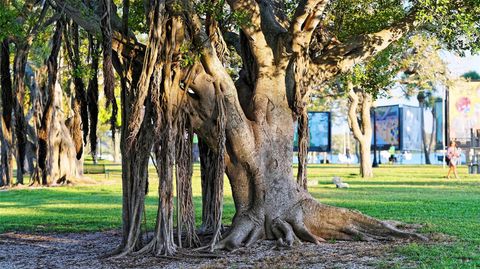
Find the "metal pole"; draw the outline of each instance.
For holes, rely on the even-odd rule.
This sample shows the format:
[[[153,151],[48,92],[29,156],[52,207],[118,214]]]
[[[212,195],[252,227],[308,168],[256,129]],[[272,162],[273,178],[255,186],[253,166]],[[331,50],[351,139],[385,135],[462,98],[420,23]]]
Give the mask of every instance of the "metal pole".
[[[376,112],[374,107],[373,109],[373,117],[374,121],[373,125],[374,145],[374,157],[372,165],[372,167],[378,167],[377,158],[377,153],[376,155],[377,147],[376,130]]]
[[[446,167],[446,150],[445,152],[446,144],[446,100],[446,92],[447,86],[444,87],[442,102],[442,141],[443,159],[442,164],[444,170]]]

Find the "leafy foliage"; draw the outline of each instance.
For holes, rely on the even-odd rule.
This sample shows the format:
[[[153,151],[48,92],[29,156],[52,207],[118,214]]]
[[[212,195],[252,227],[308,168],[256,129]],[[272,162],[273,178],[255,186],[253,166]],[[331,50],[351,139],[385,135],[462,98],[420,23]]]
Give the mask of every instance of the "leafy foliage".
[[[381,96],[387,96],[387,92],[390,86],[394,84],[394,79],[400,70],[399,61],[401,47],[393,45],[379,53],[370,61],[364,64],[360,64],[355,66],[347,79],[351,80],[355,86],[371,94],[374,99],[376,99]]]
[[[19,14],[18,10],[17,10],[10,5],[2,5],[4,4],[0,5],[0,40],[2,40],[6,38],[11,36],[18,35],[22,32],[22,27],[16,20]]]
[[[430,92],[440,85],[447,85],[449,80],[448,73],[446,65],[439,55],[439,52],[441,45],[436,37],[428,33],[421,33],[406,40],[403,45],[405,48],[404,56],[401,60],[400,65],[403,71],[400,81],[404,86],[403,90],[406,96],[409,97],[419,92]]]
[[[454,50],[463,55],[468,50],[475,52],[480,52],[480,0],[466,0],[462,1],[452,0],[421,0],[417,3],[419,7],[419,19],[425,23],[425,28],[436,35],[444,44],[449,50]]]
[[[219,1],[200,1],[195,4],[195,9],[197,13],[201,16],[211,16],[214,20],[218,21],[221,27],[225,29],[235,28],[237,31],[241,25],[250,25],[251,21],[251,17],[247,12],[243,11],[233,11],[225,5],[225,0],[221,0]]]
[[[471,80],[480,80],[480,74],[478,72],[474,71],[470,71],[462,75],[463,78]]]
[[[340,1],[336,1],[329,7],[329,11],[324,24],[329,27],[339,40],[344,41],[356,36],[363,34],[376,32],[390,25],[395,21],[400,19],[404,16],[406,12],[401,0],[365,0],[361,1],[341,0]]]

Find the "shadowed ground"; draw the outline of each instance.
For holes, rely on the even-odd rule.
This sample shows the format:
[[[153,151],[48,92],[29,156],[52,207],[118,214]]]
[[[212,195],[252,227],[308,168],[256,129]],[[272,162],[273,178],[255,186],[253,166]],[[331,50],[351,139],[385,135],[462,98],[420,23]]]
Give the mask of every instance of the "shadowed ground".
[[[104,253],[114,248],[121,240],[120,234],[113,232],[95,232],[97,233],[61,234],[52,234],[36,235],[21,233],[7,233],[0,236],[0,267],[5,269],[16,268],[227,268],[369,268],[376,268],[380,266],[407,262],[403,258],[390,254],[396,246],[406,244],[399,242],[393,243],[377,242],[337,242],[323,243],[318,246],[308,243],[296,244],[291,248],[276,248],[274,241],[265,241],[257,243],[251,248],[242,248],[232,253],[224,252],[217,252],[213,255],[205,254],[192,254],[192,252],[180,252],[177,258],[165,258],[148,255],[139,257],[129,257],[112,260],[99,258],[95,253]]]
[[[227,262],[234,260],[246,266],[256,264],[262,260],[275,264],[299,259],[306,262],[296,264],[307,267],[308,263],[329,267],[355,263],[360,267],[397,264],[401,266],[451,267],[452,266],[470,268],[480,265],[480,175],[466,175],[466,167],[460,167],[460,180],[448,180],[441,178],[447,172],[440,167],[402,166],[383,166],[375,171],[375,179],[364,180],[355,175],[359,168],[333,165],[323,166],[309,166],[309,179],[319,183],[315,186],[310,186],[309,190],[315,198],[326,204],[356,209],[374,217],[424,225],[419,231],[434,239],[427,244],[401,242],[397,243],[331,242],[322,244],[318,247],[308,244],[294,247],[292,251],[271,249],[276,245],[272,243],[262,243],[250,250],[240,250],[228,256]],[[121,224],[121,189],[118,166],[112,166],[109,178],[105,179],[104,175],[92,176],[95,180],[73,186],[37,189],[0,190],[0,233],[0,268],[4,268],[13,260],[20,262],[44,261],[46,267],[56,267],[53,260],[64,260],[63,266],[68,267],[67,259],[79,259],[74,263],[80,266],[104,264],[96,256],[113,249],[120,239],[119,235],[113,231],[119,229]],[[154,227],[157,181],[153,178],[147,201],[147,221],[149,229]],[[201,207],[199,170],[196,166],[193,187],[198,225]],[[229,186],[226,184],[224,222],[228,224],[234,212]],[[350,189],[336,189],[331,182],[332,176],[339,176],[350,185]],[[210,263],[204,259],[194,260],[192,264],[198,264],[200,260],[207,266],[222,265],[222,259],[216,259]],[[153,263],[142,259],[128,260],[133,264]],[[270,249],[271,254],[266,258],[261,258],[262,250]],[[114,267],[117,261],[104,265]],[[20,236],[7,232],[21,232]],[[363,256],[372,258],[361,261]],[[107,231],[100,233],[90,232]]]

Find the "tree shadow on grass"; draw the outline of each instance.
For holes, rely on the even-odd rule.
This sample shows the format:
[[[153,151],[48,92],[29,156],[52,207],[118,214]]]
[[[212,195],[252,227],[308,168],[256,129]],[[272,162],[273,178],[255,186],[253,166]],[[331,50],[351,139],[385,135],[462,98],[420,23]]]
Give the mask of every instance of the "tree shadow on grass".
[[[122,193],[112,194],[107,191],[88,191],[82,192],[76,191],[45,188],[34,190],[25,189],[4,193],[0,196],[0,207],[5,210],[0,210],[0,233],[10,231],[35,231],[70,232],[103,230],[120,228],[122,219]],[[158,199],[155,195],[147,195],[145,202],[148,222],[146,227],[153,229],[157,211]],[[225,197],[224,208],[224,221],[230,221],[234,213],[234,205],[231,197]],[[201,196],[194,196],[194,203],[196,214],[197,226],[201,220]]]

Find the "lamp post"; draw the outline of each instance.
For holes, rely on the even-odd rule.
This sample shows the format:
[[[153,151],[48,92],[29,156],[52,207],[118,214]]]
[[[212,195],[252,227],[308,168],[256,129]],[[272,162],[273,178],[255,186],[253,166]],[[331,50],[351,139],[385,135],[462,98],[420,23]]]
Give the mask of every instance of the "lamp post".
[[[422,136],[422,148],[423,154],[419,155],[421,156],[421,160],[420,164],[423,164],[423,158],[425,155],[425,160],[427,159],[426,144],[424,133],[425,123],[424,115],[425,107],[426,94],[422,89],[417,95],[417,99],[419,104],[420,110],[421,123],[420,121]]]
[[[447,105],[446,101],[447,95],[447,86],[444,87],[442,102],[442,149],[443,155],[442,166],[444,170],[446,167],[446,138],[447,132],[446,117],[447,113],[446,111]]]
[[[373,131],[374,149],[374,157],[372,165],[372,167],[378,167],[377,156],[377,147],[376,130],[376,116],[375,107],[372,107],[373,113]]]

